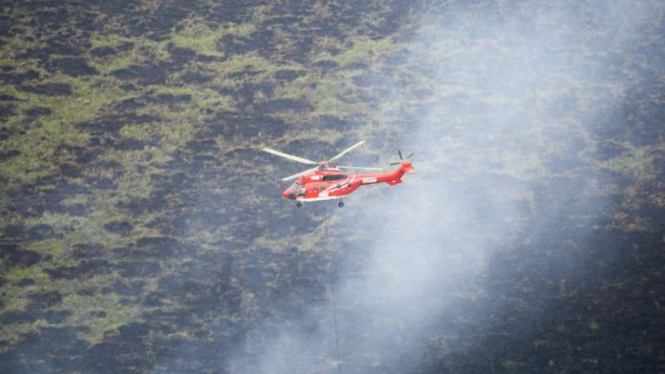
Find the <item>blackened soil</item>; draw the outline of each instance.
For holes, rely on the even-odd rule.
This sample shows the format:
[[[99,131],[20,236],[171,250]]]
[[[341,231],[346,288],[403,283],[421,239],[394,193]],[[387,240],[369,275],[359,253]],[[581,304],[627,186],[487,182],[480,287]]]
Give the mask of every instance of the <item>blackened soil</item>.
[[[167,71],[163,68],[155,65],[147,66],[140,66],[134,65],[127,68],[124,68],[111,72],[111,75],[119,79],[136,81],[140,84],[144,85],[153,84],[164,84],[167,78]]]
[[[73,93],[71,86],[67,84],[63,83],[43,83],[45,84],[29,85],[24,85],[17,87],[19,90],[32,93],[49,96],[71,96]]]
[[[149,355],[147,358],[145,354],[148,350],[147,336],[149,332],[149,326],[145,324],[134,323],[120,328],[117,333],[108,336],[103,342],[90,348],[90,349],[79,363],[80,367],[84,367],[88,370],[95,373],[145,373],[152,365],[148,364],[153,360]],[[118,371],[119,366],[122,370]]]
[[[118,52],[114,48],[108,47],[97,47],[99,48],[94,48],[90,50],[90,54],[95,57],[104,57],[112,55]]]
[[[26,117],[28,119],[34,119],[39,117],[46,116],[50,115],[52,112],[50,108],[36,106],[29,109],[25,111]]]
[[[34,70],[30,70],[23,73],[4,73],[0,74],[0,79],[5,83],[16,85],[21,84],[25,81],[35,81],[39,79],[39,73]],[[5,96],[9,97],[8,95]]]
[[[92,277],[98,275],[107,274],[112,270],[112,266],[107,261],[94,259],[92,260],[81,261],[77,266],[69,267],[63,267],[52,269],[46,269],[45,271],[52,279],[83,279]]]
[[[94,135],[101,135],[108,134],[117,136],[121,128],[127,125],[143,124],[153,122],[158,120],[158,118],[150,115],[138,115],[131,113],[133,114],[121,115],[113,115],[101,117],[89,122],[76,124],[79,128]]]
[[[56,70],[61,71],[66,74],[70,76],[77,77],[89,75],[94,75],[98,73],[96,69],[88,65],[85,59],[81,58],[67,57],[69,58],[64,58],[53,60],[51,64],[52,68]]]
[[[317,331],[316,323],[301,323],[302,316],[330,302],[330,279],[349,280],[344,273],[331,274],[331,267],[361,274],[373,258],[376,239],[354,223],[380,219],[369,209],[365,220],[355,220],[365,208],[340,213],[346,232],[336,237],[332,261],[319,237],[322,219],[331,215],[329,207],[313,206],[298,210],[281,199],[282,177],[303,169],[258,150],[265,145],[313,159],[331,156],[371,133],[373,146],[355,154],[352,164],[376,164],[405,145],[440,139],[417,139],[419,126],[433,113],[471,113],[450,122],[478,129],[478,139],[466,139],[451,125],[446,140],[500,148],[507,134],[522,142],[519,124],[529,122],[530,103],[523,103],[504,128],[491,129],[493,96],[480,103],[462,82],[441,102],[431,99],[449,88],[429,85],[444,60],[426,61],[412,54],[428,42],[412,32],[435,11],[443,12],[444,41],[471,43],[488,36],[485,49],[506,42],[492,30],[506,24],[531,24],[542,7],[513,0],[497,3],[483,0],[446,5],[406,1],[165,1],[153,2],[92,1],[86,2],[26,1],[0,6],[0,48],[6,58],[0,68],[0,169],[18,171],[0,179],[0,373],[249,373],[263,357],[271,338],[283,325],[295,326],[307,336]],[[355,300],[339,307],[343,369],[351,373],[654,373],[663,371],[664,262],[665,212],[662,202],[665,169],[662,61],[662,37],[637,41],[625,55],[615,56],[615,36],[594,34],[591,44],[607,42],[607,65],[590,60],[577,77],[591,96],[607,91],[584,80],[602,70],[611,81],[639,75],[645,82],[623,92],[620,107],[585,119],[596,127],[572,138],[556,132],[566,130],[566,114],[583,110],[579,97],[566,93],[535,106],[560,126],[544,136],[536,180],[502,173],[499,161],[489,171],[465,168],[482,155],[460,155],[438,143],[448,167],[432,168],[424,178],[442,178],[441,189],[463,201],[471,230],[496,222],[493,212],[514,210],[529,229],[517,240],[498,240],[489,244],[506,250],[486,259],[487,271],[457,290],[426,296],[455,298],[451,306],[428,320],[421,334],[412,335],[411,320],[396,321],[399,332],[363,326],[385,311],[362,309],[368,300]],[[72,134],[39,132],[40,139],[22,139],[48,120],[60,120],[62,105],[102,99],[84,96],[74,87],[88,87],[118,94],[83,120],[72,121]],[[591,30],[610,12],[591,3],[556,3]],[[89,298],[109,303],[110,308],[87,305],[65,308],[71,301]],[[375,349],[377,340],[394,343],[397,360]],[[202,91],[225,99],[224,105],[199,103]],[[646,12],[661,11],[654,1],[643,0],[633,8]],[[46,165],[34,179],[20,168],[41,163]],[[173,36],[190,28],[206,32],[178,40]],[[547,32],[567,37],[568,25],[557,25]],[[324,92],[330,79],[345,91]],[[645,25],[652,35],[663,35],[661,26]],[[11,148],[20,139],[36,147]],[[437,166],[438,154],[420,156]],[[388,51],[373,50],[373,42],[380,42]],[[319,93],[334,101],[317,103]],[[357,104],[367,110],[344,112]],[[323,325],[328,317],[311,317]],[[550,224],[535,226],[545,216]],[[467,54],[466,45],[453,53]]]
[[[275,72],[275,78],[281,80],[290,81],[294,80],[300,76],[305,72],[294,70],[288,70],[284,69],[286,70],[280,70]]]
[[[0,119],[5,119],[14,115],[15,111],[15,106],[11,104],[3,104],[5,105],[0,105]]]
[[[226,112],[220,112],[213,117],[201,136],[206,137],[213,137],[220,136],[230,140],[237,137],[245,139],[249,139],[257,137],[278,137],[284,134],[288,128],[288,124],[278,119],[261,115],[244,115],[236,113]]]
[[[8,151],[0,153],[0,161],[4,161],[12,158],[17,156],[21,154],[19,151],[15,150],[12,150]]]
[[[267,113],[287,111],[291,110],[297,112],[308,112],[312,110],[313,106],[308,102],[304,100],[284,99],[275,100],[269,101],[261,105],[261,109]]]
[[[9,262],[9,264],[25,267],[34,265],[40,261],[41,257],[38,253],[31,251],[19,249],[15,244],[4,243],[0,243],[0,255],[2,259]]]

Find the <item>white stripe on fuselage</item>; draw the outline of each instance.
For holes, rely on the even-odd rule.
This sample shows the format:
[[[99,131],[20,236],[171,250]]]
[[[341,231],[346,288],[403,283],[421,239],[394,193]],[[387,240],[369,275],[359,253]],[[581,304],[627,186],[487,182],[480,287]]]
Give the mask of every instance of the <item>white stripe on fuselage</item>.
[[[306,198],[296,198],[297,201],[308,202],[315,201],[319,201],[335,199],[339,199],[342,197],[340,196],[329,196],[327,197]]]

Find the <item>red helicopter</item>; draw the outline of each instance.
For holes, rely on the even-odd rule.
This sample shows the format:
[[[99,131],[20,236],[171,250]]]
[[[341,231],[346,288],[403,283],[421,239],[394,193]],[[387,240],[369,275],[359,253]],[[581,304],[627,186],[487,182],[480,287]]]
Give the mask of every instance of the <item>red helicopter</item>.
[[[292,185],[283,192],[283,196],[296,201],[296,207],[302,207],[302,202],[309,202],[336,199],[341,200],[337,203],[340,208],[344,206],[341,198],[351,193],[361,186],[375,184],[384,182],[392,186],[401,183],[403,175],[407,173],[413,173],[414,168],[408,160],[414,153],[404,158],[399,150],[400,162],[391,163],[390,165],[401,165],[395,171],[387,173],[365,173],[361,174],[345,173],[342,169],[384,170],[380,168],[373,168],[349,166],[331,166],[330,163],[338,159],[347,153],[363,144],[365,141],[360,141],[329,160],[317,162],[288,154],[268,148],[263,148],[262,150],[277,156],[308,165],[317,165],[315,167],[282,179],[283,181],[296,180]]]

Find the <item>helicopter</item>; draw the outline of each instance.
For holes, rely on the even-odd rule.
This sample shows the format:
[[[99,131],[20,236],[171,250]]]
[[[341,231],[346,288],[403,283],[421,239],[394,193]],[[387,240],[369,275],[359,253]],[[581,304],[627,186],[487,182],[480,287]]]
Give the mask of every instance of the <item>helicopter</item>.
[[[360,174],[346,173],[343,169],[351,169],[377,171],[382,171],[382,168],[376,168],[349,166],[331,166],[331,162],[335,161],[347,153],[365,143],[365,141],[360,141],[332,158],[327,160],[317,162],[264,147],[262,151],[299,163],[316,166],[302,172],[283,178],[282,181],[296,180],[293,184],[281,193],[285,198],[296,201],[296,205],[299,209],[306,202],[324,201],[334,199],[339,200],[337,205],[341,208],[345,205],[341,199],[353,192],[361,186],[386,182],[390,187],[402,183],[403,176],[414,172],[414,168],[408,159],[412,157],[413,153],[404,158],[399,150],[400,162],[394,162],[389,165],[400,165],[396,170],[386,173],[364,173]]]

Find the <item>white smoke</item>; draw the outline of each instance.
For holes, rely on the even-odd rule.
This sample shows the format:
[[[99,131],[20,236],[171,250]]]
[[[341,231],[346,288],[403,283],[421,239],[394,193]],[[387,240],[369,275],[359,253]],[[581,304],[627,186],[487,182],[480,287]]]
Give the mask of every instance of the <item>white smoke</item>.
[[[425,7],[412,38],[406,63],[393,67],[381,63],[372,70],[386,73],[373,78],[390,88],[385,100],[400,100],[384,117],[398,116],[394,123],[407,123],[403,136],[388,145],[415,152],[416,174],[404,176],[406,184],[358,192],[337,215],[338,223],[331,225],[327,243],[335,250],[335,289],[341,362],[344,373],[410,373],[423,351],[432,344],[444,352],[465,351],[462,335],[474,333],[494,311],[483,310],[492,290],[487,282],[490,272],[506,272],[497,256],[516,250],[530,233],[560,224],[555,206],[572,202],[592,212],[597,200],[585,201],[593,186],[586,186],[582,171],[592,162],[584,150],[596,147],[600,119],[620,105],[626,92],[645,78],[638,66],[642,55],[634,49],[649,28],[663,22],[663,5],[650,8],[646,2],[596,0],[583,2],[571,1],[555,5],[550,2],[491,2],[489,7],[466,4]],[[335,371],[337,362],[331,304],[314,304],[290,325],[276,326],[270,340],[264,342],[265,352],[250,371],[261,373],[311,373],[321,369]],[[543,200],[538,198],[538,187],[546,184],[559,177],[560,193]],[[367,144],[385,144],[380,130]],[[635,53],[635,65],[626,65],[624,53]],[[242,373],[245,363],[235,365],[231,371]],[[586,219],[598,219],[591,213]],[[564,262],[557,266],[575,266]]]

